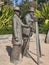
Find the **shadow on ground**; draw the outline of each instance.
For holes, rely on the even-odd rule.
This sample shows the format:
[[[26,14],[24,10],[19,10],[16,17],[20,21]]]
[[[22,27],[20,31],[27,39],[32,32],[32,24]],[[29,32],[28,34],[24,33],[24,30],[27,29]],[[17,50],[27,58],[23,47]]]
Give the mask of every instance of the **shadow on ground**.
[[[9,56],[11,56],[12,48],[11,46],[6,46],[6,50],[7,50]]]
[[[6,50],[7,50],[9,56],[11,57],[12,47],[10,46],[6,46]],[[32,60],[37,64],[38,64],[36,60],[28,53],[27,53]],[[35,53],[32,53],[29,49],[29,52],[33,54],[37,56]],[[42,62],[41,61],[41,63],[42,63]]]

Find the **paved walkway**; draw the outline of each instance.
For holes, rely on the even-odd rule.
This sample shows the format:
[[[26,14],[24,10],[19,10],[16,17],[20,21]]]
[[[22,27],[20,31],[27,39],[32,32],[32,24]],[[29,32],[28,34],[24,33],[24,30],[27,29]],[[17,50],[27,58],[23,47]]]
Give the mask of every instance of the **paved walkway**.
[[[0,43],[2,43],[6,41],[10,41],[12,37],[12,35],[10,34],[8,35],[0,35]]]
[[[0,65],[14,65],[14,64],[10,62],[10,54],[12,47],[12,42],[11,44],[12,39],[12,35],[0,35]],[[15,65],[37,65],[35,61],[37,60],[36,47],[36,35],[35,34],[31,37],[30,44],[29,54],[30,52],[30,58],[24,56],[24,58],[23,58],[21,63]],[[40,59],[40,65],[49,65],[49,44],[45,44],[44,42],[45,36],[44,34],[40,34],[40,40],[42,53],[42,57]]]

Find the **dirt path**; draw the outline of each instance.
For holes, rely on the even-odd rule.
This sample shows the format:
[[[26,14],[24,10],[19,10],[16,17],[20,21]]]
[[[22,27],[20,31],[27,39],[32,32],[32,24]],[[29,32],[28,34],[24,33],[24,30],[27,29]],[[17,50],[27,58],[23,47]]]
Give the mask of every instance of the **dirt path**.
[[[10,62],[10,55],[12,47],[11,41],[12,35],[4,35],[6,36],[0,35],[0,65],[14,65],[14,64]],[[21,63],[17,64],[18,65],[37,65],[35,61],[36,61],[37,56],[36,51],[36,35],[34,34],[31,38],[30,42],[30,46],[29,53],[31,56],[31,58],[25,57],[24,55],[24,58],[23,58]],[[40,34],[40,40],[41,44],[42,56],[40,59],[40,65],[49,65],[49,44],[45,44],[44,41],[45,35],[44,34]]]

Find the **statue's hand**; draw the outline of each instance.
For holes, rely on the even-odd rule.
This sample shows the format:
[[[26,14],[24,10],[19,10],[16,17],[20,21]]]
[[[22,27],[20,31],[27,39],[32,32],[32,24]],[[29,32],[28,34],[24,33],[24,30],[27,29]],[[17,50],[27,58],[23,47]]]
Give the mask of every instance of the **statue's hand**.
[[[17,41],[19,41],[17,37],[16,36],[15,41],[19,42]]]

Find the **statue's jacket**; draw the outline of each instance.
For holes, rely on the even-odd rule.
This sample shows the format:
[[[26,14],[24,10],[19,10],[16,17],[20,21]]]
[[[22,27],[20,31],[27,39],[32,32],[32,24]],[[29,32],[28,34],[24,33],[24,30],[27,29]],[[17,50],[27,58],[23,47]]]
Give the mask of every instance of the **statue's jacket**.
[[[28,28],[29,26],[22,23],[21,19],[15,14],[14,15],[12,19],[13,30],[13,34],[12,41],[13,45],[22,45],[23,44],[22,35],[22,27],[24,27]]]

